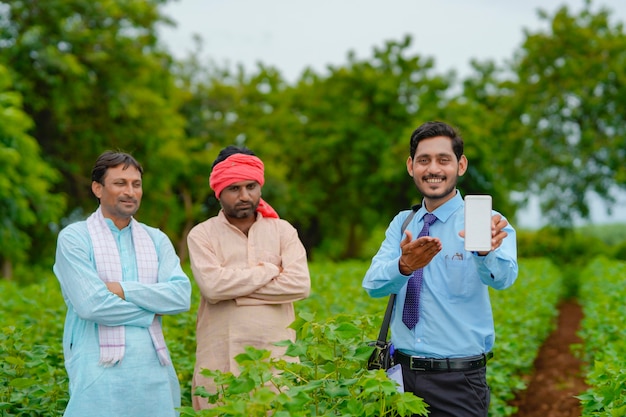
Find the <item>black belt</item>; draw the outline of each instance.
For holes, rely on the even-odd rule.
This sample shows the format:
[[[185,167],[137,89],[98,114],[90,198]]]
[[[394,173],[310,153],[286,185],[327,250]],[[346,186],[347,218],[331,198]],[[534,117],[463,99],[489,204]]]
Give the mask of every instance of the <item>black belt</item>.
[[[494,356],[492,352],[485,354],[460,358],[448,358],[444,359],[426,358],[418,356],[413,356],[407,355],[397,350],[394,355],[395,364],[401,364],[412,370],[421,371],[463,371],[479,369],[486,366],[488,360]]]

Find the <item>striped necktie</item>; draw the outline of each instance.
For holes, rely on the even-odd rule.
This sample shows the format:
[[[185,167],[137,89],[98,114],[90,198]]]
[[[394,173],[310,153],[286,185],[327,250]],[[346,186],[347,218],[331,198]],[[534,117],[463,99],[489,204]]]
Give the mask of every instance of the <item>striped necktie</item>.
[[[420,297],[423,280],[423,268],[419,268],[413,272],[413,273],[407,284],[406,296],[402,318],[403,323],[410,329],[413,329],[419,320],[419,307]],[[437,220],[436,216],[428,212],[424,217],[424,225],[417,238],[429,235],[429,227]]]

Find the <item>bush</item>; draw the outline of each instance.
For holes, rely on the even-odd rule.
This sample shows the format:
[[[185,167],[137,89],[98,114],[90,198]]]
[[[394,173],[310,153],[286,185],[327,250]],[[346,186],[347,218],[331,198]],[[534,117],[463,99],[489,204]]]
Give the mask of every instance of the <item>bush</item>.
[[[620,244],[615,246],[613,249],[613,257],[617,260],[619,260],[626,261],[626,241],[625,241]]]
[[[550,227],[546,227],[536,231],[520,231],[517,233],[518,253],[518,258],[549,258],[557,266],[569,265],[575,268],[584,267],[588,261],[599,255],[608,255],[611,251],[609,245],[599,238],[594,236],[587,235],[577,230],[565,229],[561,229]]]
[[[203,375],[214,379],[218,388],[215,393],[200,389],[199,393],[215,407],[195,413],[189,406],[182,409],[181,416],[252,416],[264,417],[268,415],[293,417],[349,415],[367,417],[391,415],[405,416],[426,414],[425,402],[412,394],[399,392],[395,383],[387,377],[383,370],[371,371],[365,369],[364,364],[372,351],[366,341],[367,335],[372,329],[372,317],[366,316],[361,319],[351,316],[340,315],[323,323],[316,323],[314,314],[302,313],[292,326],[299,334],[296,343],[286,341],[280,344],[287,347],[287,356],[298,357],[301,361],[293,362],[269,358],[269,351],[247,347],[245,353],[236,357],[241,371],[238,376],[218,371],[203,370]]]

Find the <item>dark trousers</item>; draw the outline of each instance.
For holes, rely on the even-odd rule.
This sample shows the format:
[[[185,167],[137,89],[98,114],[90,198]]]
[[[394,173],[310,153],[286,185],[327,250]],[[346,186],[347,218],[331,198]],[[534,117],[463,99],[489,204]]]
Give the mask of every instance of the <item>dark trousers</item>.
[[[420,397],[427,403],[429,412],[428,417],[487,417],[490,400],[490,390],[486,381],[486,367],[474,370],[449,372],[443,371],[414,371],[403,365],[402,367],[404,387],[404,392],[411,392]]]

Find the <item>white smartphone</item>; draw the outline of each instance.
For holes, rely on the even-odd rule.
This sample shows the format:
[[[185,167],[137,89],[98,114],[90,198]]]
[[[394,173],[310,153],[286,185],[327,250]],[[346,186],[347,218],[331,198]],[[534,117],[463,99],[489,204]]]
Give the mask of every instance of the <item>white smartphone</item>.
[[[491,251],[491,239],[492,197],[488,195],[466,195],[464,199],[465,203],[465,250],[470,251]]]

